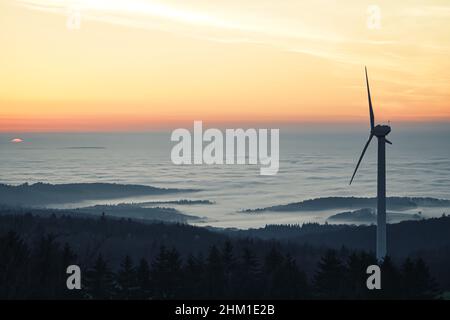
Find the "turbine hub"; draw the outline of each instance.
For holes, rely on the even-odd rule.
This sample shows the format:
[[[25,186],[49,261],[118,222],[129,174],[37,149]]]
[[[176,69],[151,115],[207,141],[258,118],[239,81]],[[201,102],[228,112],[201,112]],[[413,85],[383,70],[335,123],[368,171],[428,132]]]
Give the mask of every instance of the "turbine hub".
[[[372,131],[373,134],[378,137],[383,137],[389,134],[391,130],[391,127],[387,125],[378,125],[374,127]]]

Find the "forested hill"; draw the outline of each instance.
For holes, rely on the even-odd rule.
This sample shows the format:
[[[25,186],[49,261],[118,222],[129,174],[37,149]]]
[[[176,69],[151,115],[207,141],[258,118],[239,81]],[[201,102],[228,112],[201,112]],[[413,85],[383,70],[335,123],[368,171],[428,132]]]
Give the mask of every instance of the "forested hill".
[[[12,185],[0,184],[0,204],[15,206],[43,206],[51,204],[69,203],[87,200],[95,200],[124,198],[134,196],[144,196],[199,191],[192,189],[173,189],[141,185],[107,183],[81,183],[59,184],[38,183],[32,184],[25,183],[25,184],[14,186]]]
[[[351,209],[372,208],[376,208],[377,200],[376,198],[358,197],[324,197],[322,198],[318,198],[306,200],[299,202],[278,205],[262,208],[244,210],[244,212],[251,213],[257,213],[266,211],[279,212],[291,212],[316,211],[334,209]],[[450,208],[450,200],[425,197],[401,197],[395,196],[386,198],[386,205],[388,210],[405,210],[414,209],[418,207],[435,207]]]
[[[301,225],[268,225],[264,228],[244,230],[225,230],[224,232],[229,235],[243,238],[250,237],[254,238],[286,240],[299,244],[307,243],[311,245],[337,248],[344,247],[366,250],[372,250],[375,246],[376,226],[333,225],[329,224],[323,225],[312,223]],[[404,256],[414,251],[431,249],[439,247],[450,246],[450,216],[443,216],[439,218],[434,218],[417,221],[406,221],[394,224],[387,224],[388,244],[388,251],[395,255]]]
[[[155,248],[162,244],[179,247],[181,251],[201,251],[208,248],[211,244],[222,242],[229,237],[233,238],[260,241],[269,241],[273,240],[298,245],[308,245],[318,247],[338,248],[345,247],[352,249],[371,251],[375,246],[376,226],[337,225],[327,224],[322,225],[313,223],[301,225],[269,225],[263,228],[243,230],[233,229],[203,228],[184,224],[164,223],[153,221],[143,222],[139,220],[121,218],[110,216],[95,216],[67,211],[36,209],[14,209],[7,207],[0,207],[0,233],[5,233],[12,229],[21,234],[26,234],[28,238],[44,234],[56,234],[65,241],[72,242],[80,246],[84,245],[110,247],[112,252],[120,252],[122,247],[137,251],[148,250],[149,246]],[[394,256],[403,257],[422,250],[433,250],[437,248],[450,247],[450,216],[416,221],[406,221],[395,224],[388,224],[387,228],[388,240],[388,251]]]

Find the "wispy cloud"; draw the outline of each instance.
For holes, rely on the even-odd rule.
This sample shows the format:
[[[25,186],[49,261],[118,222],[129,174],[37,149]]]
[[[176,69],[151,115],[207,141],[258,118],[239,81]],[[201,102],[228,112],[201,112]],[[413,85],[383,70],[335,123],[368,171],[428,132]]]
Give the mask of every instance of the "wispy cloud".
[[[408,7],[403,10],[402,11],[402,15],[406,16],[415,17],[420,17],[449,18],[450,16],[450,6],[448,6],[426,5],[428,6]]]
[[[385,68],[394,69],[402,68],[404,57],[402,51],[397,50],[402,47],[411,46],[433,53],[448,52],[445,44],[431,44],[391,37],[390,33],[380,33],[372,38],[365,33],[364,16],[367,11],[361,7],[360,30],[353,32],[351,23],[349,29],[335,28],[335,24],[328,21],[334,16],[333,10],[325,9],[326,16],[321,16],[322,9],[315,13],[318,19],[310,20],[304,6],[298,10],[298,16],[285,11],[267,15],[255,14],[245,6],[241,9],[236,2],[224,3],[223,7],[230,10],[220,10],[222,5],[215,5],[214,10],[209,7],[200,7],[197,2],[179,1],[129,0],[10,0],[28,9],[67,15],[70,10],[79,10],[82,20],[90,20],[128,27],[152,30],[158,30],[210,41],[233,44],[240,43],[264,45],[285,51],[308,55],[341,63],[352,64],[367,63]],[[430,6],[408,7],[396,12],[399,16],[450,16],[450,6]],[[269,10],[284,5],[275,3]],[[287,1],[288,8],[293,3]],[[359,15],[353,11],[353,15]]]
[[[327,31],[323,28],[302,24],[301,21],[296,21],[294,26],[275,19],[269,21],[247,16],[241,12],[232,16],[219,16],[214,13],[148,0],[15,0],[20,5],[29,9],[68,15],[69,10],[79,10],[82,19],[97,21],[136,28],[155,30],[155,29],[218,42],[229,43],[248,43],[266,45],[285,50],[348,63],[352,62],[354,57],[344,52],[336,53],[335,45],[354,43],[366,45],[390,45],[396,41],[388,40],[350,39],[333,31]]]
[[[270,36],[311,39],[314,40],[341,41],[336,36],[330,37],[315,34],[309,30],[303,33],[300,29],[295,30],[276,25],[267,26],[263,24],[244,22],[245,16],[238,19],[230,17],[223,18],[216,16],[212,13],[189,9],[178,6],[165,4],[159,2],[148,0],[16,0],[17,3],[30,9],[67,14],[68,9],[77,8],[85,19],[95,19],[101,16],[106,22],[123,24],[126,20],[128,26],[133,27],[143,27],[147,21],[149,29],[155,26],[151,19],[158,19],[159,22],[169,21],[180,24],[186,24],[194,26],[201,26],[247,33],[264,34]]]

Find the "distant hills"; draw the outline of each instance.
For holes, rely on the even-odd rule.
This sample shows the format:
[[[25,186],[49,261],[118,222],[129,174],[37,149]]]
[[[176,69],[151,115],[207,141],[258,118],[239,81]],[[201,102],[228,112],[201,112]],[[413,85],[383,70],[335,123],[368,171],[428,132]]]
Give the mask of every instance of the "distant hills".
[[[79,208],[68,211],[68,212],[83,213],[96,215],[105,214],[109,216],[120,217],[124,217],[143,220],[157,220],[167,222],[178,222],[182,223],[193,222],[197,222],[202,219],[200,217],[184,214],[173,208],[157,207],[141,207],[140,205],[130,204],[120,204],[116,205],[98,205]]]
[[[350,209],[375,208],[377,204],[376,198],[362,197],[322,197],[324,198],[319,198],[286,204],[254,209],[247,209],[242,212],[255,213],[267,211],[280,212],[312,211],[316,211],[334,209]],[[446,207],[450,208],[450,200],[445,200],[428,197],[387,197],[387,210],[408,210],[420,207]]]
[[[25,184],[14,186],[12,185],[0,184],[0,204],[15,206],[44,206],[52,204],[57,204],[70,203],[88,200],[117,199],[136,196],[158,195],[185,192],[194,192],[198,189],[187,189],[161,188],[150,186],[130,184],[100,183],[81,183],[59,184],[38,183],[32,184],[25,183]]]
[[[345,223],[354,224],[352,223],[361,224],[375,224],[377,220],[376,209],[374,208],[363,208],[356,210],[352,211],[348,211],[335,214],[327,218],[327,222],[338,223]],[[387,212],[387,223],[394,223],[399,222],[405,220],[418,220],[424,218],[419,214],[413,214],[397,212]]]
[[[374,250],[375,246],[376,232],[376,226],[337,225],[309,223],[301,225],[268,225],[264,228],[260,228],[244,230],[234,230],[230,229],[222,231],[232,237],[247,238],[276,239],[298,244],[305,244],[337,248],[344,247],[363,250]],[[391,254],[400,256],[409,254],[414,251],[429,250],[441,247],[447,247],[450,249],[450,216],[443,216],[440,218],[433,218],[414,221],[405,221],[398,223],[387,225],[388,243],[388,250]]]

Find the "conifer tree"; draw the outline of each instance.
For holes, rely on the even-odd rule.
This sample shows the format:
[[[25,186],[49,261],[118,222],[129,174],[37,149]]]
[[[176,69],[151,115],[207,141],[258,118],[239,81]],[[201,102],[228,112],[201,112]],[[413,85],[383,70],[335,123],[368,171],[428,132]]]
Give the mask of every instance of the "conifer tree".
[[[210,249],[207,259],[206,268],[206,286],[207,298],[211,298],[215,299],[223,297],[224,289],[224,268],[220,252],[214,244]]]
[[[176,298],[181,292],[180,280],[181,272],[181,262],[180,257],[175,248],[168,250],[163,246],[160,249],[159,253],[152,264],[151,275],[151,282],[155,298],[168,299]]]
[[[253,253],[248,248],[244,248],[242,255],[240,259],[238,270],[237,280],[239,285],[237,292],[238,296],[243,298],[247,298],[254,299],[259,298],[262,294],[262,290],[263,288],[261,279],[260,268],[258,261]]]
[[[184,267],[184,283],[183,298],[193,299],[206,298],[205,291],[205,281],[204,277],[205,273],[205,267],[202,255],[194,256],[193,254],[189,254]]]
[[[131,259],[129,255],[126,255],[124,259],[121,264],[120,269],[117,274],[117,298],[122,299],[130,299],[135,298],[136,293],[137,289],[137,279],[136,272]]]
[[[140,261],[136,271],[137,275],[136,273],[137,282],[139,290],[137,297],[137,298],[142,299],[146,299],[150,298],[151,294],[150,272],[150,267],[146,259],[142,258]]]
[[[55,240],[55,236],[51,234],[40,237],[32,259],[33,264],[32,265],[33,283],[32,288],[34,288],[33,294],[38,298],[50,298],[58,296],[61,286],[61,281],[63,270],[61,265],[62,263],[61,254],[59,249],[59,245]]]
[[[278,249],[276,246],[272,246],[268,254],[266,255],[264,263],[264,269],[266,273],[271,273],[281,267],[284,261],[284,258],[282,254]]]
[[[371,255],[364,252],[354,252],[349,255],[347,259],[346,272],[346,283],[345,287],[347,291],[346,290],[345,294],[347,298],[356,299],[365,299],[369,298],[373,295],[368,289],[366,283],[368,276],[366,272],[368,266],[377,264],[375,257]]]
[[[0,298],[6,299],[23,298],[27,298],[30,290],[30,279],[28,276],[29,272],[28,271],[30,256],[29,248],[16,232],[10,231],[4,236],[0,238]]]
[[[282,298],[285,299],[304,299],[309,297],[309,290],[307,281],[306,274],[299,269],[297,265],[295,260],[288,254],[285,259],[284,266],[282,269],[282,282],[285,283],[285,289]]]
[[[283,297],[285,285],[283,277],[283,273],[284,257],[281,253],[276,246],[272,246],[270,250],[265,257],[264,262],[264,267],[263,267],[265,278],[265,288],[264,292],[265,298],[272,299],[279,299]]]
[[[317,271],[314,278],[314,284],[317,296],[320,298],[329,299],[338,299],[344,297],[345,269],[337,255],[335,250],[328,250],[321,260],[318,265]]]
[[[224,295],[229,298],[231,298],[233,294],[232,289],[233,285],[234,285],[233,281],[235,274],[236,262],[233,253],[233,247],[230,241],[226,241],[222,249],[222,258],[224,270]]]
[[[434,279],[431,275],[427,266],[422,258],[417,258],[414,263],[415,285],[416,290],[415,294],[410,297],[412,299],[433,299],[437,297],[440,293],[437,285]]]
[[[377,297],[385,299],[399,299],[402,295],[402,282],[401,273],[395,265],[390,257],[386,256],[383,261],[381,265],[381,285],[382,289],[377,291]]]
[[[85,279],[85,285],[86,291],[88,298],[95,299],[100,299],[102,300],[111,299],[115,296],[113,295],[115,287],[114,285],[113,276],[114,276],[107,263],[103,258],[100,253],[94,265],[91,269],[86,272],[86,277],[82,277]]]

